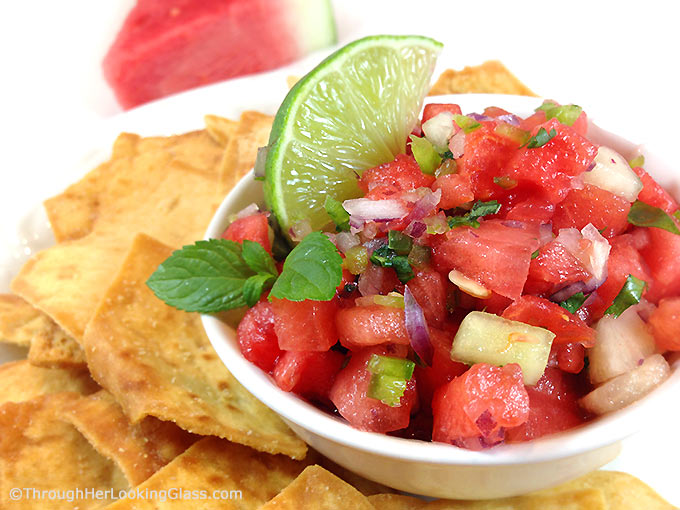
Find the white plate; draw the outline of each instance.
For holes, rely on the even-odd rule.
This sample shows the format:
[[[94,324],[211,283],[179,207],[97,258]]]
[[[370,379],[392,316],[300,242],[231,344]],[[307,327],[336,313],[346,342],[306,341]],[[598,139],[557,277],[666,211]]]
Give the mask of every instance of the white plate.
[[[13,276],[31,254],[54,243],[40,201],[59,192],[69,184],[78,180],[98,163],[108,158],[112,142],[120,131],[130,131],[145,135],[167,135],[203,127],[203,115],[211,113],[235,118],[243,111],[251,109],[273,114],[287,92],[285,78],[296,71],[301,72],[306,63],[297,68],[291,67],[270,73],[234,80],[174,96],[117,116],[93,126],[84,126],[81,134],[71,134],[59,154],[42,155],[38,153],[27,156],[35,160],[35,174],[14,176],[9,194],[6,187],[0,205],[0,212],[4,220],[0,225],[0,242],[4,248],[0,254],[0,291],[6,291]],[[625,441],[622,455],[606,468],[630,472],[644,480],[672,502],[680,503],[676,472],[665,460],[680,458],[680,444],[672,435],[675,425],[680,422],[680,407],[669,410],[668,419],[663,422],[649,423],[644,431]],[[0,361],[15,358],[23,352],[0,345]],[[480,110],[486,104],[480,98]]]

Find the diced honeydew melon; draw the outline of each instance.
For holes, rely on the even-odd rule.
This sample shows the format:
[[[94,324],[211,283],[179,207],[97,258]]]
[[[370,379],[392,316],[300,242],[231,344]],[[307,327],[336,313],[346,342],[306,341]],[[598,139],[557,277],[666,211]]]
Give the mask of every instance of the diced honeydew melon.
[[[588,350],[589,366],[589,379],[594,384],[599,384],[631,370],[638,366],[639,362],[655,352],[655,342],[645,323],[638,315],[639,304],[629,308],[616,318],[610,315],[606,315],[600,319],[595,327],[596,335],[596,345]]]
[[[594,160],[595,167],[590,171],[583,173],[584,182],[608,191],[633,203],[642,189],[643,185],[640,179],[631,168],[625,158],[610,148],[601,145]]]
[[[473,311],[464,318],[453,341],[451,355],[453,360],[469,364],[484,363],[500,366],[515,362],[521,366],[525,385],[534,385],[543,374],[548,361],[554,334],[548,330],[516,321],[511,321],[490,313]]]
[[[580,400],[581,407],[592,413],[599,415],[618,410],[640,399],[668,378],[670,374],[670,366],[661,354],[653,354],[647,358],[637,367],[608,381],[589,393]]]
[[[448,145],[449,138],[454,134],[454,118],[451,112],[446,111],[439,113],[422,124],[422,130],[425,136],[435,147],[446,148]]]

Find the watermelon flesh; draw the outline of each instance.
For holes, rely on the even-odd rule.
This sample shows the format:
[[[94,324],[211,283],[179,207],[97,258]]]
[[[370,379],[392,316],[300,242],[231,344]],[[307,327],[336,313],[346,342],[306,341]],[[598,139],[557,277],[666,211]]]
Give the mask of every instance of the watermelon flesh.
[[[171,3],[157,0],[139,0],[128,16],[103,61],[104,76],[112,88],[120,105],[126,109],[175,93],[211,83],[275,68],[289,63],[316,49],[335,43],[336,37],[333,14],[329,0],[177,0]]]

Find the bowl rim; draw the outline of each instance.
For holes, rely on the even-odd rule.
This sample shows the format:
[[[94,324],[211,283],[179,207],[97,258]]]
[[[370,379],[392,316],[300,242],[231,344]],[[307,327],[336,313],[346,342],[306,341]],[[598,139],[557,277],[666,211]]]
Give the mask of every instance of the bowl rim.
[[[340,418],[326,413],[292,393],[285,392],[277,387],[273,379],[243,357],[238,346],[235,331],[215,316],[202,314],[201,319],[209,339],[221,360],[236,379],[261,402],[285,419],[314,434],[332,442],[385,457],[431,464],[485,466],[539,463],[574,456],[615,443],[639,431],[645,422],[662,413],[663,404],[680,383],[679,362],[673,364],[673,372],[667,380],[645,397],[621,410],[602,416],[575,428],[544,437],[520,443],[504,444],[484,451],[471,451],[443,443],[407,439],[356,429]],[[495,94],[456,94],[428,97],[425,102],[456,102],[466,111],[480,111],[486,106],[495,105],[517,114],[527,115],[543,102],[543,98]],[[252,171],[243,177],[224,199],[213,217],[205,235],[205,239],[218,238],[225,228],[229,213],[237,212],[237,204],[247,190],[255,186]],[[590,128],[596,130],[598,136],[607,138],[621,152],[635,153],[641,151],[641,146],[632,142],[621,134],[615,134],[594,124],[589,120]]]

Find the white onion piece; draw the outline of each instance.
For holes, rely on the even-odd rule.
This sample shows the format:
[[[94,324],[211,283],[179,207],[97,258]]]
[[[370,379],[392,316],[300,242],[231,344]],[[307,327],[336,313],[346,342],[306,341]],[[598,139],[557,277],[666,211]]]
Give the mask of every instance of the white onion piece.
[[[597,154],[594,160],[594,167],[590,171],[583,173],[583,178],[585,183],[593,185],[610,192],[631,202],[635,201],[643,187],[642,181],[640,179],[630,167],[627,161],[619,154],[609,147],[600,146]]]
[[[454,159],[458,159],[464,154],[465,142],[465,132],[461,129],[450,138],[448,145],[448,147],[451,152]]]
[[[436,115],[422,124],[422,130],[426,138],[436,147],[447,147],[449,139],[453,135],[455,130],[454,125],[454,118],[451,112],[446,111]]]
[[[560,229],[556,241],[565,247],[569,253],[575,257],[592,276],[593,280],[597,286],[601,285],[607,277],[607,263],[611,247],[609,243],[592,224],[589,224],[580,231],[574,228]]]
[[[357,222],[374,221],[388,221],[405,217],[409,211],[399,200],[388,199],[382,200],[373,200],[364,198],[346,200],[342,203],[344,208],[350,215],[350,222],[357,221]]]
[[[349,232],[340,232],[336,234],[336,244],[341,253],[345,253],[351,248],[360,244],[360,240],[358,236]]]
[[[311,223],[309,219],[305,219],[297,222],[289,228],[289,235],[292,241],[296,242],[300,242],[307,235],[312,232]]]
[[[246,217],[251,216],[260,212],[259,206],[256,203],[252,203],[246,207],[238,212],[236,215],[236,219],[240,219]]]
[[[671,371],[669,365],[661,354],[653,354],[645,359],[640,365],[633,369],[608,381],[586,395],[579,402],[583,408],[594,414],[599,415],[615,411],[627,406],[643,397],[658,386],[670,376]]]

